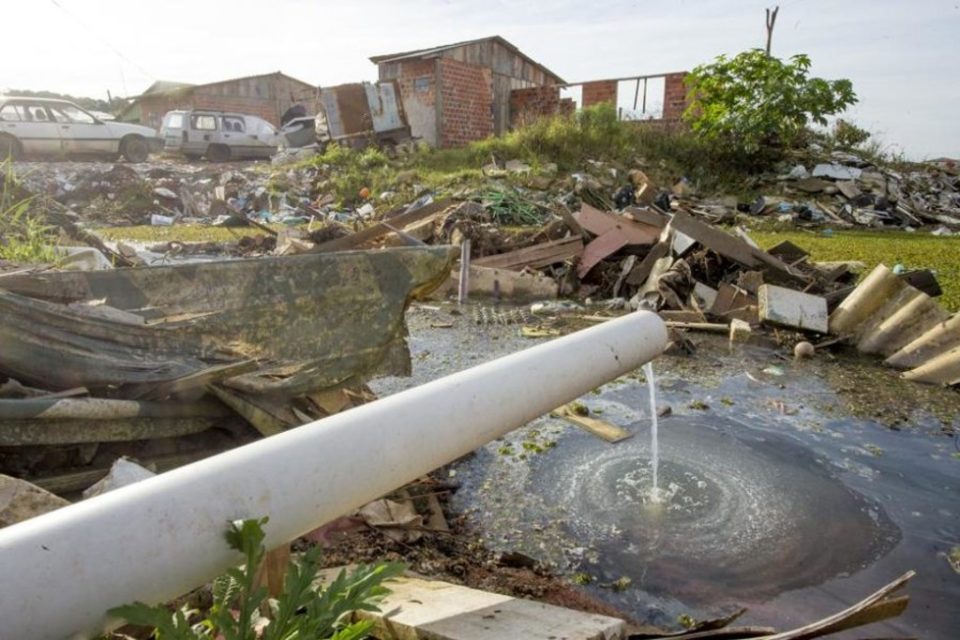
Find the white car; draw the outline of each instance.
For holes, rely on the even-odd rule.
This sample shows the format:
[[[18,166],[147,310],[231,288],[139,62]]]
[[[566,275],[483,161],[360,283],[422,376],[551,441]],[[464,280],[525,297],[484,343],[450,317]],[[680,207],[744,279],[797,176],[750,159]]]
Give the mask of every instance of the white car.
[[[272,124],[258,117],[240,113],[200,110],[177,110],[166,113],[159,133],[167,152],[177,152],[190,159],[205,157],[213,163],[247,158],[267,158],[276,153],[281,137]]]
[[[154,129],[134,124],[103,121],[71,102],[52,99],[9,96],[0,96],[0,160],[10,157],[17,158],[25,156],[72,156],[93,155],[114,158],[121,155],[130,162],[144,162],[151,152],[158,150],[163,146]]]

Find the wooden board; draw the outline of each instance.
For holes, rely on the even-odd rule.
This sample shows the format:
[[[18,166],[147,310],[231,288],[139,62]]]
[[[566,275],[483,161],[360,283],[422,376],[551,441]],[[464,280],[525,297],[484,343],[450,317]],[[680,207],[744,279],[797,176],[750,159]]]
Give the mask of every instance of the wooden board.
[[[590,270],[605,258],[615,253],[629,244],[627,237],[616,228],[612,228],[590,242],[584,249],[577,271],[578,277],[582,279],[588,274]]]
[[[634,434],[618,426],[608,422],[594,418],[579,415],[569,405],[565,405],[551,412],[552,416],[562,419],[612,444],[632,437]]]
[[[655,264],[658,260],[668,255],[670,248],[670,241],[664,242],[662,241],[655,245],[639,264],[633,268],[626,280],[627,284],[635,286],[640,286],[644,284],[652,271]]]
[[[385,583],[391,592],[381,603],[377,612],[356,612],[357,618],[374,621],[372,636],[392,640],[501,640],[511,638],[522,638],[526,640],[619,640],[625,637],[625,623],[617,618],[581,612],[546,604],[478,590],[445,582],[402,576]],[[332,580],[339,570],[328,570],[322,573],[326,580]]]
[[[403,228],[430,217],[438,215],[452,204],[452,200],[440,200],[424,206],[411,212],[403,213],[389,218],[387,224],[377,223],[348,236],[334,239],[314,247],[313,252],[337,251],[357,248],[384,235],[392,232],[392,228]]]
[[[651,245],[657,242],[661,231],[660,227],[637,222],[630,218],[613,213],[602,211],[584,203],[579,211],[575,216],[578,222],[584,229],[597,236],[601,236],[615,229],[625,238],[625,244],[636,245]]]
[[[506,253],[471,260],[472,265],[516,270],[521,270],[527,267],[537,269],[561,262],[580,256],[584,250],[584,244],[580,237],[576,236],[547,242]]]

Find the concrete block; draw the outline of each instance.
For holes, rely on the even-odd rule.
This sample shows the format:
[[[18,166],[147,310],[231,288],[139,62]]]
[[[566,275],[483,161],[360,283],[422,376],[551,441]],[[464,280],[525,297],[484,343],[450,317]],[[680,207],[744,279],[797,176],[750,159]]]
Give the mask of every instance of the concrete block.
[[[758,295],[759,313],[761,321],[787,327],[823,333],[828,333],[828,315],[826,298],[819,296],[808,294],[782,287],[764,284],[759,287]]]

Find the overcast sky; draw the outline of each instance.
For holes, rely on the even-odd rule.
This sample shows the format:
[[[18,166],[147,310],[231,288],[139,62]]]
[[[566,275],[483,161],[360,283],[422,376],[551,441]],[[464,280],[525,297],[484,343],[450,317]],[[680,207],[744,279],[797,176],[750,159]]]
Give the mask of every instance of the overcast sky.
[[[157,79],[200,83],[279,70],[310,83],[328,85],[376,78],[376,69],[367,57],[499,34],[568,81],[686,70],[715,56],[764,45],[764,3],[752,0],[404,0],[229,0],[166,0],[158,4],[112,0],[2,0],[5,43],[0,88],[44,89],[85,96],[136,95]],[[782,57],[802,52],[811,55],[814,74],[827,78],[850,77],[861,100],[849,116],[915,158],[960,157],[960,0],[788,0],[781,2],[772,51]]]

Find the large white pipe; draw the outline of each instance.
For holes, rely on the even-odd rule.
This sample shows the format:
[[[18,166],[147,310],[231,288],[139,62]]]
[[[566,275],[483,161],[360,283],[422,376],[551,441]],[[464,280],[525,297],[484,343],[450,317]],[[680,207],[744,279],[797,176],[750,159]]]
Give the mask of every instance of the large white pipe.
[[[283,544],[487,443],[610,380],[643,365],[661,353],[668,341],[665,325],[656,314],[637,312],[339,414],[0,530],[0,640],[84,638],[108,628],[107,609],[136,600],[152,603],[168,601],[198,586],[239,561],[224,543],[224,533],[230,520],[268,516],[267,548]]]

